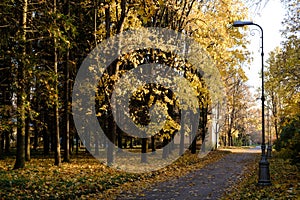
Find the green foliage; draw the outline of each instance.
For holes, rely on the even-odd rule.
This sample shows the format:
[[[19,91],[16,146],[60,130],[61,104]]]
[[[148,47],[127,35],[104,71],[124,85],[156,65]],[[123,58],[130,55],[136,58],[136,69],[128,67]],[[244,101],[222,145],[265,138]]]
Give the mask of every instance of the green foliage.
[[[298,116],[292,119],[283,126],[279,139],[275,141],[275,149],[280,152],[279,153],[280,156],[286,159],[291,159],[291,163],[297,165],[300,169],[300,115],[298,115]]]

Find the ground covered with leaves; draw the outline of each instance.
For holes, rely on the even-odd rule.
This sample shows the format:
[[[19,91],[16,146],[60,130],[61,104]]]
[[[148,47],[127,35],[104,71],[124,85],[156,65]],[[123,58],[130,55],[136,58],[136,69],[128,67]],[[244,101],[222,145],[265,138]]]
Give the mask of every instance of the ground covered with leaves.
[[[4,199],[72,199],[80,198],[81,199],[111,199],[115,197],[120,193],[129,189],[143,189],[155,182],[155,183],[167,180],[171,178],[182,176],[193,170],[201,168],[206,165],[216,161],[220,159],[230,152],[224,151],[213,151],[203,158],[199,158],[197,154],[195,155],[187,153],[181,157],[175,162],[170,165],[159,170],[145,173],[128,173],[115,170],[102,164],[91,156],[85,155],[74,157],[70,163],[65,163],[60,167],[53,166],[53,158],[33,158],[29,163],[27,161],[25,169],[13,170],[14,158],[7,158],[0,161],[0,197]]]
[[[257,186],[258,176],[258,162],[251,167],[253,168],[252,173],[246,174],[242,181],[238,184],[232,187],[231,189],[223,199],[224,200],[231,199],[235,200],[236,199],[266,200],[298,200],[300,196],[300,174],[299,170],[295,165],[291,165],[289,160],[285,160],[279,157],[277,153],[273,153],[273,157],[268,159],[270,166],[270,174],[272,185],[270,186]]]
[[[219,160],[229,153],[228,151],[213,151],[203,158],[199,158],[198,155],[187,153],[175,162],[168,166],[159,170],[145,173],[128,173],[115,170],[104,165],[92,157],[87,155],[82,155],[72,158],[71,163],[65,163],[60,167],[53,166],[53,158],[37,157],[26,163],[26,168],[17,170],[12,170],[14,162],[14,158],[7,158],[0,161],[0,199],[115,199],[119,194],[129,190],[134,191],[140,191],[151,186],[155,183],[161,182],[186,175],[190,172],[203,167]],[[240,182],[228,189],[223,199],[297,199],[300,195],[300,177],[298,169],[294,166],[289,164],[289,160],[284,160],[275,155],[269,159],[272,185],[264,187],[257,185],[257,178],[259,155],[256,162],[246,167],[252,172],[246,174],[241,178]]]

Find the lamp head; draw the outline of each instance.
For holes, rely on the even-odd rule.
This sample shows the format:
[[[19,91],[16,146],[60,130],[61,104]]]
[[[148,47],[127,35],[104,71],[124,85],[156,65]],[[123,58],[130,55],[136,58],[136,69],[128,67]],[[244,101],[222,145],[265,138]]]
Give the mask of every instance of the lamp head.
[[[243,21],[237,20],[239,21],[234,21],[233,24],[234,27],[241,27],[249,25],[253,25],[254,23],[251,21]]]

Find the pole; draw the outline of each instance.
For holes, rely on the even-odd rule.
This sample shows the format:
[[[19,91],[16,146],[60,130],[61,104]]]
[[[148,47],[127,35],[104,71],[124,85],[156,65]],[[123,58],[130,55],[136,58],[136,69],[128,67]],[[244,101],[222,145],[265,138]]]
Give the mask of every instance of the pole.
[[[266,186],[267,185],[271,185],[269,169],[269,162],[268,162],[265,150],[266,150],[265,137],[265,106],[264,87],[264,48],[263,43],[264,45],[263,38],[263,30],[261,26],[257,24],[253,23],[252,25],[257,26],[261,31],[261,77],[262,77],[261,81],[261,86],[262,94],[261,98],[262,104],[262,141],[261,148],[262,152],[261,159],[259,163],[259,176],[258,185]]]
[[[261,159],[259,163],[259,176],[258,185],[266,186],[267,185],[271,185],[269,169],[269,163],[267,160],[266,151],[265,153],[266,148],[265,139],[265,114],[264,116],[265,110],[264,111],[265,107],[264,86],[264,53],[263,30],[261,26],[250,21],[235,21],[233,24],[234,27],[241,27],[249,25],[253,25],[256,26],[260,29],[261,33],[261,77],[262,77],[261,81],[262,97],[261,95],[262,107],[262,141],[261,148],[262,152],[261,155]]]

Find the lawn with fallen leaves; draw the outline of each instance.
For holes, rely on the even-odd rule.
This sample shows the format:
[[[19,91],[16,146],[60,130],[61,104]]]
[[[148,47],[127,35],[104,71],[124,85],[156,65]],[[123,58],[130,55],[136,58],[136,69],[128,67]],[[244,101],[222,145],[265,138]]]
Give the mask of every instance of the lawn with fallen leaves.
[[[26,167],[23,169],[13,170],[14,158],[6,158],[0,161],[0,198],[7,199],[85,199],[112,199],[120,193],[129,189],[133,189],[137,190],[145,188],[151,184],[159,182],[184,175],[193,170],[201,168],[220,159],[230,152],[224,151],[212,151],[206,156],[201,158],[196,154],[187,153],[182,156],[172,164],[156,171],[144,173],[126,173],[106,166],[91,156],[87,155],[73,156],[70,163],[63,163],[61,167],[57,167],[53,165],[54,161],[53,158],[37,157],[26,163]]]
[[[272,157],[268,159],[269,163],[270,174],[272,185],[270,186],[261,186],[257,185],[258,177],[258,166],[259,158],[256,164],[248,167],[252,168],[250,173],[246,174],[243,179],[240,183],[234,186],[228,191],[226,196],[221,199],[224,200],[246,199],[257,200],[300,200],[300,173],[295,165],[291,165],[289,160],[285,160],[279,157],[275,152]]]

